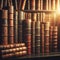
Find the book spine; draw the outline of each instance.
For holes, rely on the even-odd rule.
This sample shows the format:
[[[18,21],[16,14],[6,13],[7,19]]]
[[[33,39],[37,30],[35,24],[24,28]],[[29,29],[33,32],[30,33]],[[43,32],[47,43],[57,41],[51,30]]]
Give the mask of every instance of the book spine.
[[[58,35],[57,37],[58,33],[58,28],[59,27],[55,26],[53,28],[53,40],[52,41],[53,45],[52,43],[53,47],[53,52],[58,52],[58,42],[57,44],[58,40]]]
[[[27,51],[22,51],[18,52],[7,54],[2,55],[2,58],[6,58],[17,57],[25,56],[27,53]]]
[[[31,7],[30,5],[31,10],[35,10],[35,0],[30,0],[31,4],[30,3]]]
[[[18,14],[18,41],[19,43],[23,41],[22,38],[22,23],[24,19],[24,12],[23,11],[19,11]]]
[[[45,53],[48,54],[49,54],[50,50],[49,52],[49,32],[50,22],[46,22],[45,25],[45,31],[43,32],[45,32],[44,36],[45,34],[45,40],[44,42],[45,46],[44,44],[45,48]]]
[[[14,8],[12,4],[10,7],[9,5],[8,14],[8,39],[9,37],[8,42],[9,44],[13,44],[14,42]]]
[[[27,0],[23,0],[23,1],[22,5],[21,10],[24,10],[25,9],[26,1]]]
[[[36,10],[40,10],[41,6],[40,5],[40,0],[37,0],[35,4],[36,4]]]
[[[17,43],[18,43],[18,11],[15,11],[14,16],[14,42]]]
[[[31,37],[32,41],[31,40],[32,44],[32,54],[35,55],[35,21],[32,21],[31,24],[31,35],[32,33]]]
[[[48,0],[46,0],[46,10],[48,10]]]
[[[57,0],[52,0],[52,10],[55,10],[56,8],[56,3],[55,5],[56,1]]]
[[[45,23],[41,22],[41,28],[40,32],[41,36],[41,45],[40,43],[41,47],[41,52],[43,56],[44,54],[44,39],[45,41],[44,35],[45,31],[44,33],[45,25]]]
[[[53,42],[52,44],[53,38],[53,26],[50,26],[49,33],[49,48],[51,53],[52,51],[52,46]]]
[[[35,26],[35,44],[36,54],[39,55],[40,53],[40,21],[36,21]]]
[[[8,10],[2,10],[2,19],[1,23],[2,21],[1,32],[1,39],[2,37],[1,41],[2,39],[2,44],[8,44]]]
[[[5,58],[12,57],[16,56],[14,57],[18,56],[22,56],[27,55],[27,47],[25,46],[19,46],[17,49],[17,47],[6,49],[6,48],[3,50],[4,49],[0,50],[1,57],[0,55],[0,57]],[[7,57],[7,55],[8,55],[8,56]]]
[[[60,5],[60,0],[56,0],[56,10],[58,10]]]
[[[3,6],[3,0],[1,0],[0,3],[0,10],[2,10]]]
[[[31,4],[30,3],[30,8],[31,10],[35,10],[36,9],[35,4],[36,1],[34,0],[30,0]],[[36,13],[32,13],[32,18],[31,16],[32,20],[32,21],[36,21],[37,17],[36,18],[37,14]]]
[[[27,19],[23,21],[23,31],[24,33],[23,38],[25,39],[23,39],[26,44],[27,48],[27,51],[28,55],[31,55],[31,19]]]
[[[0,52],[2,55],[7,54],[13,53],[21,51],[27,51],[27,47],[23,46],[24,47],[13,48],[1,50]]]
[[[10,44],[4,45],[0,45],[0,50],[10,49],[13,48],[24,47],[25,45],[25,43],[19,43],[21,44],[17,43],[19,44]]]
[[[43,0],[39,0],[41,1],[41,10],[43,10]],[[43,13],[41,13],[41,17],[40,21],[43,22]]]

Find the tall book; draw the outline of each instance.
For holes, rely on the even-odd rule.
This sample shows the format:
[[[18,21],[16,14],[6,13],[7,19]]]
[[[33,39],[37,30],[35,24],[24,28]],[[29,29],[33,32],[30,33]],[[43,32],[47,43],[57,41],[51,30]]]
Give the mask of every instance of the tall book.
[[[9,44],[13,44],[14,42],[14,6],[12,4],[12,0],[10,0],[10,6],[8,8],[8,42]]]
[[[1,23],[2,21],[1,30],[1,37],[0,35],[2,42],[3,46],[4,44],[8,44],[8,10],[2,10],[2,19]]]
[[[60,20],[59,22],[60,18],[58,15],[56,19],[57,19],[56,22],[57,20],[58,32],[58,49],[60,53],[60,38],[59,40],[60,36]],[[60,0],[56,0],[56,8],[58,11],[60,4]]]
[[[22,38],[22,25],[24,18],[24,12],[23,11],[19,11],[18,16],[19,14],[18,19],[18,42],[22,42],[23,41]]]
[[[52,10],[56,10],[56,0],[52,0]],[[54,25],[55,23],[54,17],[55,18],[54,16],[57,15],[55,13],[51,16],[53,16],[53,19],[51,21],[51,25]]]
[[[35,24],[35,43],[36,55],[40,55],[40,21],[36,21]]]
[[[40,49],[43,56],[44,54],[44,40],[45,40],[44,36],[45,32],[44,31],[45,27],[45,23],[41,22],[41,27],[40,25],[41,29],[40,32],[41,36],[40,40],[41,38],[41,44],[40,42],[41,48],[42,49]]]
[[[1,38],[2,39],[1,35],[2,33],[1,34],[2,28],[2,10],[0,10],[0,44],[2,44]]]
[[[31,40],[32,46],[32,54],[35,55],[35,21],[32,21],[31,24],[31,39],[32,41]]]
[[[29,55],[33,54],[31,52],[31,44],[32,46],[31,41],[31,19],[27,19],[23,21],[23,39],[26,44],[27,48],[27,54]]]
[[[0,0],[0,10],[2,10],[3,6],[3,0]]]
[[[53,38],[53,26],[50,26],[49,31],[49,48],[51,53],[52,51],[52,46],[53,42],[52,44]]]
[[[17,1],[15,0],[15,5],[14,16],[14,42],[17,43],[18,43],[18,7],[17,9],[18,5],[17,7]]]
[[[50,50],[49,52],[49,32],[50,22],[46,22],[45,25],[44,34],[45,32],[44,37],[45,37],[44,44],[45,48],[44,46],[45,49],[44,52],[47,54],[49,54]]]
[[[7,0],[4,1],[2,0],[3,4],[2,11],[2,15],[1,26],[2,24],[1,29],[2,27],[1,31],[2,35],[1,33],[2,44],[8,44],[8,13],[7,6],[8,8],[7,1]]]
[[[55,26],[53,28],[53,33],[52,37],[53,35],[52,44],[52,48],[53,50],[51,51],[56,52],[58,52],[58,28],[59,27]]]
[[[27,0],[22,0],[24,1],[21,0],[19,2],[18,0],[19,7],[20,5],[20,10],[24,10],[25,9],[26,1]]]
[[[41,41],[41,37],[40,32],[40,23],[41,13],[37,13],[37,20],[35,24],[35,44],[36,54],[39,55],[40,55],[41,51],[40,52],[41,45],[40,47],[41,43],[40,45]],[[36,3],[36,10],[40,11],[41,9],[41,0],[37,0]]]
[[[41,2],[40,1],[41,5],[40,3],[41,7],[40,9],[43,10],[43,0],[40,0]],[[41,13],[41,17],[40,21],[43,22],[43,13]]]
[[[30,0],[31,5],[30,3],[30,9],[32,10],[36,10],[36,6],[35,8],[36,5],[35,4],[36,0]],[[37,16],[36,18],[37,14],[36,13],[32,13],[32,21],[36,21],[36,20]]]

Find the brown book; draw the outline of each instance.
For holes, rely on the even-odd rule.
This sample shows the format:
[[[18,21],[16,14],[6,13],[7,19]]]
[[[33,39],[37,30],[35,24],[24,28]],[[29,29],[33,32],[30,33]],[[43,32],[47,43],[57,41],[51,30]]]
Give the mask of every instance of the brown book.
[[[14,8],[12,4],[12,2],[11,0],[10,5],[8,9],[8,24],[9,22],[8,27],[8,42],[9,44],[13,44],[14,42]]]
[[[24,32],[23,36],[23,40],[26,44],[27,48],[27,51],[28,55],[31,55],[31,19],[27,19],[23,21],[23,34]]]
[[[18,52],[12,53],[2,55],[1,57],[3,58],[7,58],[16,57],[21,57],[27,55],[27,51],[22,51]]]
[[[31,24],[31,36],[32,42],[31,40],[32,46],[32,54],[35,55],[35,21],[32,21]]]
[[[46,22],[45,25],[45,27],[44,31],[45,29],[44,34],[45,32],[44,36],[45,34],[45,40],[44,42],[45,46],[44,44],[45,48],[45,53],[49,54],[50,50],[49,52],[49,32],[50,22]]]
[[[15,11],[14,16],[14,42],[17,43],[18,43],[18,11]]]
[[[41,22],[41,27],[40,32],[41,36],[40,40],[41,38],[41,44],[40,42],[41,48],[41,53],[44,54],[44,45],[45,47],[44,43],[45,39],[44,36],[45,32],[44,31],[45,27],[45,23]]]
[[[59,27],[55,26],[53,28],[53,38],[52,42],[53,52],[58,52],[58,28]]]
[[[18,5],[16,4],[18,4],[17,0],[15,0],[15,3],[14,7],[15,5],[14,16],[14,43],[18,43]]]
[[[23,41],[22,38],[22,30],[24,29],[22,29],[24,17],[24,12],[23,11],[19,11],[18,14],[18,41],[19,43]]]
[[[35,24],[35,44],[36,54],[39,55],[40,53],[40,21],[36,21]]]
[[[2,10],[2,19],[1,24],[2,22],[1,27],[1,36],[2,44],[8,44],[8,10]]]
[[[51,53],[52,51],[52,47],[53,35],[53,26],[50,26],[49,33],[49,47]]]
[[[27,0],[23,0],[23,2],[21,6],[21,10],[24,10],[25,9],[26,1]]]
[[[10,44],[4,45],[0,45],[0,50],[9,49],[13,48],[24,47],[25,45],[25,43],[16,43],[18,44],[14,43],[16,44]]]
[[[23,51],[27,51],[27,47],[23,46],[24,47],[20,47],[16,48],[18,47],[7,49],[1,50],[0,53],[4,55],[5,54],[13,53]]]
[[[3,6],[3,0],[0,0],[0,10],[2,10]]]
[[[43,0],[39,0],[41,1],[41,10],[43,10]],[[43,22],[43,13],[41,13],[41,16],[40,21]]]

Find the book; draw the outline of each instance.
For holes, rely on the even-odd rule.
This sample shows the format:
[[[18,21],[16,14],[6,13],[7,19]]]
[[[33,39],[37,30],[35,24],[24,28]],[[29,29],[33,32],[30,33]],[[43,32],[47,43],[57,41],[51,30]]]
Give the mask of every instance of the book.
[[[22,36],[22,28],[24,17],[24,12],[23,11],[19,11],[18,14],[18,41],[19,43],[23,41]]]
[[[0,3],[0,10],[2,10],[3,6],[3,0],[1,0]]]
[[[14,16],[14,42],[17,43],[18,43],[18,11],[15,11]]]
[[[22,47],[26,46],[25,43],[13,43],[15,44],[10,44],[4,45],[0,45],[0,50],[2,50],[14,48]]]
[[[36,4],[36,10],[38,10],[38,12],[41,8],[41,1],[39,0],[37,0],[35,4]]]
[[[50,26],[49,33],[49,47],[51,53],[52,51],[52,49],[53,45],[52,47],[53,41],[52,43],[53,37],[53,26]]]
[[[29,55],[33,54],[31,52],[31,19],[27,19],[23,21],[23,40],[26,44],[27,48],[27,54]]]
[[[2,14],[1,25],[1,37],[0,35],[2,42],[2,44],[8,44],[8,10],[2,10]]]
[[[10,1],[10,5],[8,9],[8,42],[9,44],[13,44],[14,42],[14,7],[12,3],[12,0]]]
[[[52,46],[53,49],[53,52],[58,52],[58,35],[57,37],[58,33],[58,27],[57,26],[53,26],[53,33],[52,37],[53,36],[52,41],[53,45],[52,43],[53,48]]]
[[[49,54],[50,50],[49,52],[49,32],[50,22],[46,22],[45,25],[44,33],[46,34],[44,34],[45,38],[44,42],[45,50],[44,50],[46,54]]]
[[[24,10],[25,9],[26,1],[27,0],[23,0],[23,2],[21,6],[21,10]]]
[[[40,42],[41,47],[40,51],[41,50],[42,55],[44,55],[44,50],[45,44],[44,46],[45,41],[44,43],[45,39],[44,34],[46,33],[44,31],[45,27],[45,23],[41,22],[41,26],[39,27],[41,27],[40,32],[41,39],[40,37],[41,41],[41,44]]]
[[[27,55],[27,51],[21,51],[19,52],[12,53],[8,54],[5,54],[1,56],[3,58],[7,58],[18,57],[26,56]]]
[[[36,21],[35,24],[35,44],[36,54],[39,55],[40,53],[40,21]]]
[[[17,1],[15,0],[15,5],[14,16],[14,43],[18,43],[18,12]]]
[[[32,54],[35,55],[35,21],[32,21],[31,24],[31,37],[32,49]]]

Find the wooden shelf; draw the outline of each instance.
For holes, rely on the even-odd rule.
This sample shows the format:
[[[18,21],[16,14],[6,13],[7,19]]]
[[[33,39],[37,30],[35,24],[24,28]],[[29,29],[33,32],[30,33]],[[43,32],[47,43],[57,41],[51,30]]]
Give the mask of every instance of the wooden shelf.
[[[11,60],[15,60],[24,59],[28,59],[37,58],[41,58],[52,57],[56,57],[60,56],[60,52],[56,52],[58,53],[53,53],[47,54],[41,55],[43,54],[37,55],[33,55],[29,56],[29,55],[21,57],[14,57],[8,58],[4,58],[2,59]]]
[[[21,10],[28,13],[53,13],[57,11],[55,10],[39,10],[41,11],[35,10]]]

